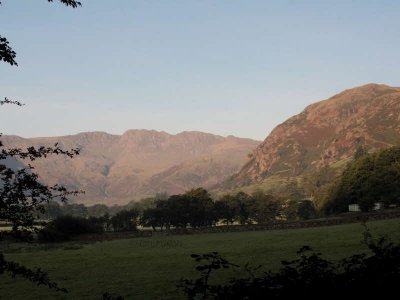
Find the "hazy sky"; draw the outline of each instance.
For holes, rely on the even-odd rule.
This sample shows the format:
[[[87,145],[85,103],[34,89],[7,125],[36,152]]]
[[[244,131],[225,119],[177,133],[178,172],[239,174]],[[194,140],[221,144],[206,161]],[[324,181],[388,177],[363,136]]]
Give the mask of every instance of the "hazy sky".
[[[24,108],[0,107],[0,133],[27,136],[61,135],[93,130],[120,133],[132,128],[140,128],[162,130],[172,133],[188,130],[204,131],[219,134],[264,139],[271,129],[312,102],[326,98],[344,89],[372,82],[400,86],[400,1],[366,0],[321,1],[213,0],[141,0],[82,0],[83,7],[75,10],[44,0],[4,0],[0,10],[0,34],[8,38],[17,53],[19,68],[0,63],[0,96],[21,100],[27,104]]]

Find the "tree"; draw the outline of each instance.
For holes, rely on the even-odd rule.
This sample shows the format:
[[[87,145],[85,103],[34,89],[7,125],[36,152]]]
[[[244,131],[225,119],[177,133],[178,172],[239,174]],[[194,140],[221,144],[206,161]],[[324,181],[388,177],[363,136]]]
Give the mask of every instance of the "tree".
[[[299,200],[287,200],[283,203],[282,210],[282,214],[286,220],[296,220],[298,217],[298,208]]]
[[[189,204],[188,208],[189,222],[192,227],[211,226],[214,220],[213,210],[214,204],[210,194],[203,188],[196,188],[198,189],[193,189],[185,193],[185,197],[186,197]]]
[[[316,218],[317,214],[315,206],[313,202],[309,200],[303,200],[298,203],[297,211],[297,215],[299,219],[306,220]]]
[[[233,195],[231,194],[227,194],[221,197],[215,204],[215,211],[219,219],[226,223],[227,225],[232,224],[236,221],[243,225],[250,222],[251,212],[251,208],[253,205],[253,201],[252,197],[245,193],[241,191]]]
[[[251,195],[252,199],[252,204],[250,207],[250,218],[254,220],[259,224],[261,224],[276,220],[276,218],[280,216],[282,208],[282,200],[272,195],[265,194],[261,191],[256,191]]]
[[[375,153],[362,156],[349,163],[336,183],[331,189],[328,195],[324,209],[326,213],[337,213],[347,211],[349,204],[359,204],[362,211],[367,211],[371,210],[376,202],[382,202],[386,206],[393,204],[397,205],[400,204],[400,147],[392,147]]]
[[[229,195],[223,195],[219,200],[215,202],[214,207],[214,216],[216,221],[221,221],[223,222],[227,225],[232,224],[235,220],[235,211],[231,204],[233,203],[233,196]]]
[[[168,223],[172,226],[181,228],[185,228],[189,225],[190,221],[189,208],[189,202],[185,194],[178,195],[171,195],[166,202],[164,208],[168,217]]]
[[[119,212],[114,216],[111,219],[111,223],[113,227],[114,231],[133,231],[137,229],[137,225],[138,211],[134,209],[128,210],[130,211],[124,210]]]
[[[301,200],[305,198],[305,193],[302,187],[300,187],[296,179],[292,178],[290,178],[279,188],[278,192],[281,196],[290,200]]]
[[[109,210],[107,206],[103,204],[95,204],[95,205],[88,207],[87,208],[87,214],[92,217],[102,217],[109,213]]]
[[[233,199],[234,203],[235,214],[237,219],[241,225],[243,225],[249,222],[250,222],[250,208],[252,205],[252,198],[247,194],[241,191],[236,194]]]
[[[68,196],[78,192],[70,192],[64,187],[59,185],[49,186],[42,184],[38,179],[38,175],[34,173],[34,169],[28,162],[26,167],[18,170],[13,169],[9,167],[4,163],[0,163],[0,221],[10,222],[12,225],[12,232],[10,233],[0,233],[0,240],[4,238],[6,234],[11,234],[17,237],[21,237],[23,233],[28,233],[34,229],[34,222],[38,212],[43,213],[47,203],[54,199],[60,200],[65,202]],[[71,158],[80,153],[78,148],[67,151],[63,150],[56,144],[52,147],[40,147],[38,148],[30,147],[24,150],[16,148],[5,148],[0,139],[0,161],[4,161],[8,159],[16,159],[31,161],[53,155],[63,155]],[[39,269],[32,270],[14,262],[7,261],[2,253],[0,253],[0,275],[7,273],[13,277],[19,276],[27,279],[39,285],[44,285],[65,292],[66,290],[60,288],[48,278],[47,274]],[[12,48],[8,40],[4,37],[0,35],[0,60],[12,66],[17,66],[16,53]],[[7,105],[24,105],[16,100],[11,100],[6,97],[0,101],[0,106]],[[58,0],[65,5],[75,8],[81,5],[80,1],[68,0]],[[48,0],[48,2],[53,2],[53,0]]]
[[[335,170],[328,165],[325,165],[320,168],[304,177],[302,184],[305,192],[309,198],[313,198],[317,196],[324,188],[332,183],[335,179],[336,174]]]
[[[67,215],[76,217],[87,218],[88,216],[88,208],[83,204],[79,204],[74,203],[70,204],[65,204],[61,207],[62,209],[63,215]]]
[[[50,202],[44,205],[44,214],[41,214],[43,215],[39,217],[42,217],[48,220],[53,220],[63,214],[63,212],[59,203],[55,201],[50,201]]]
[[[94,233],[102,233],[104,229],[103,223],[98,221],[103,221],[96,218],[87,219],[80,217],[76,217],[69,215],[61,216],[50,222],[45,226],[43,230],[39,231],[39,241],[44,242],[60,242],[68,240],[72,237],[83,234]]]

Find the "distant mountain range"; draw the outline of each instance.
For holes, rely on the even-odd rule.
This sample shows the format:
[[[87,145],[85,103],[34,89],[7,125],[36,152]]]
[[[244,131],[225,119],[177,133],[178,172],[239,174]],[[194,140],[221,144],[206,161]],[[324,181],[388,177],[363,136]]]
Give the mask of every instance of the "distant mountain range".
[[[113,135],[102,132],[88,132],[69,136],[25,139],[17,136],[5,136],[1,139],[6,146],[23,148],[32,145],[51,145],[57,142],[65,149],[78,147],[82,149],[81,154],[73,159],[57,157],[38,161],[34,163],[41,180],[48,184],[62,183],[73,189],[83,189],[87,193],[76,200],[88,204],[98,203],[119,204],[164,192],[169,194],[180,193],[192,188],[202,186],[218,193],[241,189],[249,191],[259,188],[273,190],[274,184],[293,178],[298,179],[327,165],[340,171],[353,156],[360,145],[369,151],[400,145],[400,88],[374,84],[369,84],[344,91],[326,100],[315,103],[307,107],[303,111],[277,126],[263,142],[230,136],[225,137],[199,132],[184,132],[174,135],[163,132],[144,130],[130,130],[121,135]]]
[[[81,195],[73,201],[89,204],[97,203],[114,204],[124,204],[131,200],[138,200],[144,197],[153,196],[157,193],[180,193],[199,186],[210,187],[239,171],[247,159],[247,155],[261,142],[254,140],[230,136],[225,137],[199,132],[184,132],[174,135],[163,132],[144,130],[130,130],[121,135],[114,135],[101,132],[87,132],[69,136],[34,138],[23,138],[16,136],[3,136],[2,140],[6,148],[11,147],[25,148],[29,146],[53,145],[57,141],[62,148],[67,149],[79,147],[81,151],[80,155],[72,159],[61,157],[54,157],[36,160],[33,164],[42,181],[50,185],[58,183],[63,184],[72,189],[81,189],[86,191],[85,195]],[[9,162],[17,166],[22,162]]]
[[[377,149],[385,148],[400,144],[400,88],[376,84],[369,84],[344,91],[326,100],[315,103],[305,108],[301,113],[290,118],[275,128],[263,142],[252,153],[250,158],[242,167],[241,171],[219,185],[219,189],[230,190],[236,188],[251,187],[271,187],[273,182],[283,178],[298,177],[316,170],[325,164],[337,169],[341,169],[347,161],[353,158],[357,148],[361,146],[371,152]]]

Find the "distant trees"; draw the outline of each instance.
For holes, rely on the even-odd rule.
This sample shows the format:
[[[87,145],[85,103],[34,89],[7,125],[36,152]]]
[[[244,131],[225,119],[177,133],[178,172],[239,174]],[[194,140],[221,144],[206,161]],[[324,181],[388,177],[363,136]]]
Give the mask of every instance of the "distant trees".
[[[99,223],[94,219],[88,219],[80,217],[75,217],[69,215],[65,216],[61,216],[50,222],[46,224],[45,228],[39,231],[38,235],[39,241],[44,242],[59,242],[69,240],[71,237],[83,234],[92,233],[102,233],[104,230],[103,224]]]
[[[189,226],[193,227],[210,226],[214,223],[215,219],[214,204],[213,200],[208,192],[202,188],[198,188],[179,195],[173,195],[165,200],[157,200],[155,203],[155,207],[145,209],[141,218],[142,225],[146,226],[150,226],[155,230],[157,226],[161,229],[168,228],[172,226],[180,228],[185,228]]]
[[[370,154],[362,154],[347,166],[342,175],[332,187],[329,192],[324,209],[327,213],[337,213],[347,211],[349,204],[359,204],[362,211],[367,211],[371,210],[376,202],[382,202],[386,207],[391,204],[400,205],[400,147],[393,147]]]
[[[158,203],[157,207],[145,209],[142,214],[140,221],[141,224],[146,227],[151,227],[155,232],[159,227],[162,231],[163,230],[165,225],[166,227],[168,218],[166,210],[159,204]]]
[[[136,209],[132,209],[130,210],[124,210],[119,212],[114,216],[112,217],[110,221],[114,231],[133,231],[137,229],[138,218],[139,214],[137,210]]]
[[[56,201],[51,201],[43,204],[44,212],[37,212],[38,218],[46,221],[55,219],[61,216],[71,216],[83,218],[96,218],[104,221],[104,226],[110,230],[114,230],[111,222],[111,218],[121,212],[120,217],[127,211],[136,210],[137,224],[155,229],[163,229],[173,227],[183,228],[188,227],[198,227],[211,226],[218,223],[222,223],[227,225],[236,224],[266,223],[279,219],[297,220],[305,217],[298,215],[297,206],[301,201],[300,193],[295,191],[296,186],[291,182],[292,189],[288,191],[289,195],[277,196],[260,191],[256,191],[251,194],[240,192],[222,195],[219,199],[214,200],[206,189],[199,188],[177,195],[148,198],[137,201],[132,201],[125,205],[119,205],[107,206],[103,204],[96,204],[91,206],[75,203],[60,203]],[[115,230],[128,230],[118,225]]]
[[[234,223],[243,224],[259,223],[261,224],[276,220],[281,215],[282,205],[282,199],[260,192],[256,192],[251,195],[241,192],[224,195],[215,202],[209,193],[204,188],[198,188],[179,195],[172,195],[168,199],[156,201],[154,207],[148,208],[143,211],[140,221],[143,226],[152,227],[154,230],[173,227],[180,228],[185,228],[189,226],[193,228],[211,226],[220,222],[229,225]]]
[[[297,214],[298,218],[304,220],[313,219],[317,217],[317,211],[315,206],[313,202],[309,200],[302,200],[304,201],[300,201],[297,206]]]
[[[261,224],[276,220],[278,218],[282,217],[282,199],[277,197],[270,194],[266,194],[260,191],[256,191],[251,195],[252,201],[250,208],[250,214],[252,219],[258,223]]]
[[[327,187],[331,185],[335,181],[336,177],[336,170],[328,165],[324,165],[315,171],[310,173],[305,176],[301,183],[307,198],[320,198],[325,192]]]
[[[95,204],[95,205],[87,207],[87,215],[93,217],[102,217],[105,215],[109,214],[109,209],[106,205],[102,204]]]
[[[215,202],[214,207],[214,213],[215,219],[220,221],[226,224],[227,225],[233,224],[235,221],[237,215],[236,213],[236,209],[234,203],[234,196],[229,194],[222,196],[219,200]]]
[[[261,224],[276,220],[277,218],[281,217],[282,205],[282,198],[270,194],[266,194],[261,191],[256,191],[250,195],[243,192],[239,192],[235,194],[228,194],[223,196],[215,202],[214,207],[218,221],[221,221],[227,225],[236,222],[240,224],[257,223]]]

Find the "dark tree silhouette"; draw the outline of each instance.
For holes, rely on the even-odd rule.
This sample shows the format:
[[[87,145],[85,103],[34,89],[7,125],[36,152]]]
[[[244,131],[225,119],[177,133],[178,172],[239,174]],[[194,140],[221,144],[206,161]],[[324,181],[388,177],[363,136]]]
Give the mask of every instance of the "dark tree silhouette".
[[[17,65],[17,62],[15,61],[16,55],[15,51],[13,51],[9,44],[8,40],[0,35],[0,60],[10,64],[13,65]]]
[[[63,150],[57,143],[52,147],[28,147],[27,149],[13,148],[5,148],[0,139],[0,221],[12,224],[12,231],[7,233],[3,232],[0,233],[0,240],[3,240],[6,236],[11,235],[18,238],[25,238],[29,237],[31,232],[35,230],[35,217],[38,211],[44,213],[44,205],[55,199],[63,201],[67,201],[67,196],[77,194],[78,191],[69,191],[64,187],[60,185],[48,186],[41,183],[38,179],[38,175],[34,173],[32,166],[28,162],[27,167],[16,170],[1,162],[7,159],[16,159],[32,161],[41,158],[45,158],[50,155],[63,155],[71,158],[80,153],[79,149]],[[56,283],[52,282],[49,278],[46,272],[39,269],[32,270],[15,262],[7,261],[2,253],[0,253],[0,275],[7,273],[13,277],[21,277],[29,280],[38,285],[44,285],[55,290],[66,292],[66,290],[58,287]],[[12,66],[17,66],[16,57],[16,53],[11,47],[8,40],[4,37],[0,35],[0,60]],[[19,101],[6,98],[0,101],[0,106],[9,104],[20,106],[24,105]],[[69,0],[58,0],[63,4],[75,8],[82,5],[79,1]],[[48,2],[53,2],[53,0],[48,0]]]

